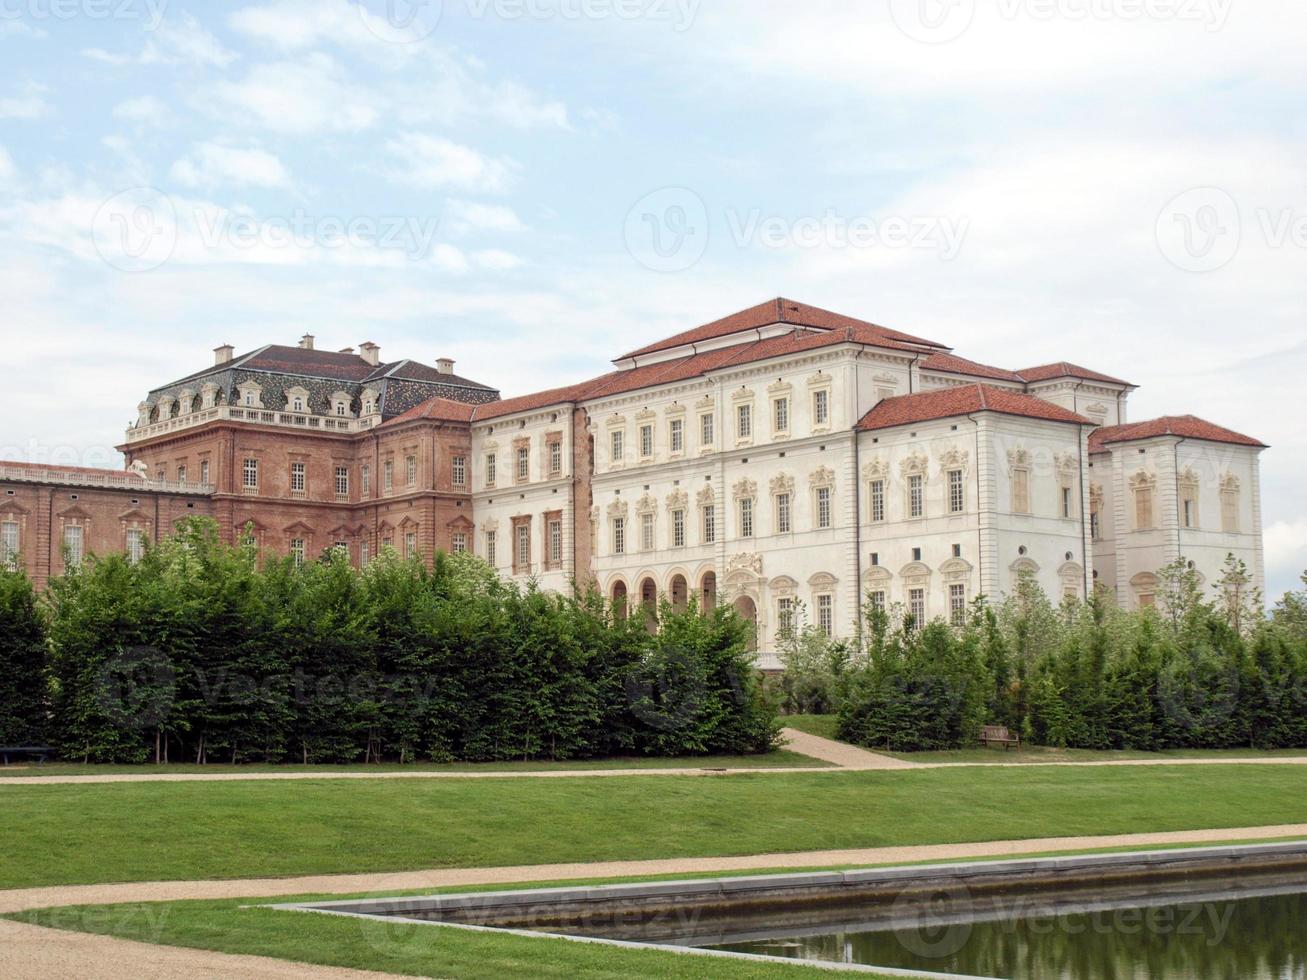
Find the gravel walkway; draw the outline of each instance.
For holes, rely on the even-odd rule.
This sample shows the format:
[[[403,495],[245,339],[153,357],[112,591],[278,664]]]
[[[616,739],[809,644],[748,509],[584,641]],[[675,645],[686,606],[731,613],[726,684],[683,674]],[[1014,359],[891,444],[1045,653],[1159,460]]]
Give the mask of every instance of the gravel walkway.
[[[804,755],[834,764],[840,768],[859,771],[920,768],[919,764],[871,752],[850,744],[828,739],[790,728],[783,728],[782,735],[786,741],[785,748]]]

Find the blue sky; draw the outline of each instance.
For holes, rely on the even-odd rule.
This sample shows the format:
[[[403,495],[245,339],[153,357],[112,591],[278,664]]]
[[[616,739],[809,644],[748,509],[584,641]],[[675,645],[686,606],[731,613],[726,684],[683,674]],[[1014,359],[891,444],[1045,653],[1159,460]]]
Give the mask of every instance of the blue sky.
[[[1307,448],[1300,390],[1307,375],[1307,194],[1302,56],[1284,39],[1307,36],[1307,9],[1288,0],[820,0],[450,0],[413,7],[405,0],[289,0],[203,4],[190,0],[0,0],[0,323],[8,362],[0,456],[117,466],[112,449],[148,387],[206,364],[216,344],[292,343],[306,330],[334,349],[374,339],[387,357],[456,357],[460,372],[516,394],[602,372],[611,358],[651,339],[782,294],[950,343],[962,354],[1010,368],[1064,358],[1138,382],[1131,417],[1191,412],[1271,442],[1263,464],[1270,593],[1292,587],[1307,563]]]

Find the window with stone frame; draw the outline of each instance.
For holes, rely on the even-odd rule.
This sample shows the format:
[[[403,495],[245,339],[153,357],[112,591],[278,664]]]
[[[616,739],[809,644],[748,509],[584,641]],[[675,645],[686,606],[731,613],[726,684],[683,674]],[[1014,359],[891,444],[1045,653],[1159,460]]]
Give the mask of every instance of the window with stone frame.
[[[950,621],[953,626],[959,627],[966,625],[967,604],[966,585],[958,583],[949,584]]]
[[[0,522],[0,565],[13,571],[17,566],[17,558],[20,552],[20,525],[17,521],[7,520]]]
[[[830,421],[830,393],[828,389],[819,389],[813,392],[813,424],[817,427],[828,426]]]
[[[622,555],[626,553],[626,518],[622,517],[616,517],[612,519],[612,553],[616,555]]]
[[[672,419],[669,423],[669,450],[672,455],[684,453],[684,419]]]
[[[416,558],[418,549],[417,546],[418,538],[417,533],[413,531],[405,532],[404,540],[405,544],[405,557],[409,559]]]
[[[792,518],[791,495],[788,491],[776,494],[776,533],[786,534],[792,532]]]
[[[1186,470],[1180,477],[1178,488],[1180,526],[1186,529],[1196,529],[1199,525],[1199,511],[1198,502],[1199,482],[1197,476],[1190,470]]]
[[[1241,529],[1240,514],[1240,501],[1241,491],[1239,479],[1232,475],[1228,475],[1220,482],[1222,531],[1226,533],[1239,533]]]
[[[795,625],[795,599],[791,596],[779,596],[777,600],[777,615],[778,637],[784,639],[793,633]]]
[[[514,548],[514,574],[524,574],[529,572],[531,567],[531,528],[529,519],[515,519],[514,524],[515,543]]]
[[[1018,514],[1031,514],[1030,477],[1029,467],[1019,466],[1012,469],[1011,478],[1012,512]]]
[[[1156,478],[1141,470],[1130,479],[1130,486],[1134,501],[1134,530],[1149,530],[1155,528],[1155,498]]]
[[[715,544],[716,540],[716,517],[714,504],[707,504],[702,507],[701,515],[702,523],[702,539],[704,544]]]
[[[547,443],[548,449],[549,473],[552,478],[559,478],[563,472],[563,448],[560,435],[549,438]]]
[[[361,465],[361,487],[362,495],[366,498],[371,494],[371,471],[369,463]]]
[[[485,533],[485,555],[487,563],[493,567],[497,566],[497,531],[488,529]]]
[[[747,440],[752,438],[752,414],[753,406],[749,403],[736,405],[736,435],[738,440]]]
[[[338,500],[348,500],[350,492],[349,470],[347,466],[337,466],[335,469],[335,493]]]
[[[146,540],[144,530],[136,527],[126,529],[126,545],[125,550],[127,559],[132,565],[138,562],[144,557]]]
[[[886,502],[885,483],[883,479],[871,480],[869,487],[870,515],[872,523],[880,523],[885,521],[886,517],[885,502]]]
[[[418,471],[416,455],[411,454],[405,457],[406,475],[406,484],[409,489],[416,488]]]
[[[370,543],[366,537],[360,541],[359,548],[359,564],[361,568],[365,568],[369,564],[370,558]]]
[[[495,488],[497,480],[497,454],[493,452],[485,454],[485,484],[487,488]]]
[[[292,496],[302,497],[306,495],[306,488],[307,472],[306,463],[302,462],[292,462],[290,465],[290,489]]]
[[[816,526],[820,529],[829,529],[832,525],[831,488],[827,486],[816,487]]]
[[[610,445],[611,461],[612,465],[621,465],[624,461],[624,430],[613,430],[610,434]]]
[[[210,463],[207,459],[200,461],[200,485],[205,486],[210,485]]]
[[[924,486],[924,475],[915,472],[907,477],[908,507],[908,518],[916,519],[924,517],[925,511]]]
[[[750,496],[738,500],[739,514],[739,537],[744,538],[754,538],[754,500]]]
[[[257,459],[249,458],[243,459],[243,488],[248,491],[257,490],[259,485],[259,463]]]
[[[708,448],[715,445],[715,415],[712,413],[705,413],[700,416],[700,444],[701,448]]]
[[[640,515],[641,521],[641,540],[640,547],[642,552],[649,552],[655,550],[655,515],[652,513],[644,513]]]
[[[390,459],[386,459],[383,464],[383,490],[386,494],[392,492],[394,484],[394,462]]]
[[[652,423],[639,426],[639,449],[641,459],[645,460],[652,459],[654,452],[654,440],[653,435],[654,431]]]
[[[887,605],[886,594],[884,590],[871,590],[868,594],[870,607],[875,613],[884,614],[887,609]]]
[[[178,464],[176,472],[176,479],[179,484],[185,484],[187,479],[187,472],[188,472],[186,464]]]
[[[467,484],[467,466],[466,457],[462,455],[455,455],[451,457],[451,474],[453,486],[457,488],[465,488]]]
[[[548,567],[552,570],[561,569],[563,562],[563,528],[562,515],[558,513],[553,513],[546,516],[547,555]]]
[[[949,499],[949,513],[954,514],[960,514],[964,512],[966,507],[964,473],[962,469],[950,469],[947,473],[947,479]]]
[[[828,593],[822,593],[815,596],[817,625],[827,637],[834,637],[834,596]]]
[[[452,540],[451,547],[452,553],[457,554],[467,553],[467,536],[465,532],[460,531],[452,533]]]
[[[682,509],[676,509],[671,512],[672,535],[672,548],[683,548],[686,543],[685,511]]]
[[[911,588],[908,594],[908,611],[912,620],[912,628],[916,630],[920,629],[925,625],[926,611],[926,594],[924,588]]]
[[[779,397],[774,399],[772,403],[773,413],[773,435],[779,435],[788,434],[790,429],[790,403],[788,397]]]
[[[306,556],[306,541],[302,538],[294,538],[290,540],[290,554],[296,567],[304,565]]]

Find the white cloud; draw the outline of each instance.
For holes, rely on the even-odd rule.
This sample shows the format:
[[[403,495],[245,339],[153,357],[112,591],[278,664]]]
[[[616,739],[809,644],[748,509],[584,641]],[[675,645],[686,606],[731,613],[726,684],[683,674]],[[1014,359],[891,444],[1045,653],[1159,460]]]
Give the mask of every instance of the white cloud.
[[[0,98],[0,119],[35,120],[47,116],[51,110],[50,104],[45,100],[44,95],[49,90],[46,86],[33,82],[28,82],[19,88],[19,94],[9,97]]]
[[[444,225],[451,231],[457,234],[465,234],[472,231],[522,232],[526,227],[512,208],[505,205],[493,205],[451,198],[446,204]]]
[[[372,13],[360,2],[345,0],[277,0],[271,3],[243,8],[230,15],[229,22],[233,29],[254,39],[290,52],[306,50],[326,42],[363,49],[374,49],[374,54],[403,59],[418,52],[404,43],[422,40],[420,19],[408,28],[401,28]]]
[[[169,116],[169,110],[161,100],[153,96],[147,95],[140,97],[126,100],[116,105],[112,111],[114,118],[144,126],[161,127]]]
[[[380,115],[376,99],[367,90],[348,79],[334,61],[326,55],[312,54],[299,61],[286,61],[254,66],[241,81],[222,81],[198,93],[193,101],[198,107],[215,110],[236,125],[253,125],[281,132],[308,134],[332,132],[355,132],[369,128],[376,123]]]
[[[143,48],[135,55],[113,52],[100,48],[89,48],[81,51],[85,57],[118,67],[134,64],[147,65],[202,65],[224,69],[240,57],[237,53],[227,48],[192,15],[188,13],[177,17],[170,16],[161,20],[151,32]]]
[[[14,20],[0,21],[0,39],[11,36],[29,37],[39,39],[49,37],[46,31],[35,28],[22,21]]]
[[[487,157],[475,150],[444,138],[409,132],[386,141],[385,149],[396,163],[387,174],[397,182],[425,189],[449,188],[487,193],[503,193],[510,187],[519,168],[512,160]]]
[[[478,266],[484,269],[494,271],[505,271],[519,268],[525,264],[524,259],[508,251],[497,249],[478,250],[473,256]]]
[[[186,186],[210,189],[219,186],[248,186],[266,188],[288,187],[290,183],[290,175],[277,156],[257,148],[238,148],[210,142],[196,144],[191,153],[173,163],[170,176]]]
[[[9,182],[16,180],[18,171],[12,157],[8,152],[5,147],[0,146],[0,181]]]

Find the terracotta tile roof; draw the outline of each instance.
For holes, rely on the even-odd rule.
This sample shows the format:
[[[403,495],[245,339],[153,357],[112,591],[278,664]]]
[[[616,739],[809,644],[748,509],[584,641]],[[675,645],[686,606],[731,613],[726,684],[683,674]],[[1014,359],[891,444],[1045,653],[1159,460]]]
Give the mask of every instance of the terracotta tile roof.
[[[391,427],[404,423],[419,420],[470,422],[473,416],[474,405],[438,397],[434,397],[419,404],[413,408],[384,422],[377,429]]]
[[[867,336],[917,347],[948,349],[944,345],[830,311],[782,298],[777,298],[669,337],[631,352],[619,359],[630,358],[782,323],[821,330],[858,329]]]
[[[882,429],[907,424],[930,421],[988,411],[1003,414],[1073,424],[1093,425],[1090,420],[1036,397],[986,385],[977,384],[895,397],[882,400],[858,422],[857,429],[865,431]]]
[[[919,367],[923,370],[974,377],[980,377],[1008,381],[1019,384],[1024,383],[1026,379],[1016,372],[976,362],[951,353],[937,352],[920,361]]]
[[[1027,382],[1033,383],[1061,378],[1074,378],[1083,380],[1103,382],[1109,384],[1135,387],[1129,382],[1064,361],[1020,370],[1016,373]]]
[[[1219,426],[1192,415],[1164,416],[1156,419],[1097,429],[1090,436],[1090,452],[1105,452],[1107,445],[1141,439],[1168,436],[1261,448],[1267,448],[1265,444],[1256,439]]]

